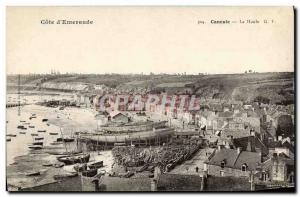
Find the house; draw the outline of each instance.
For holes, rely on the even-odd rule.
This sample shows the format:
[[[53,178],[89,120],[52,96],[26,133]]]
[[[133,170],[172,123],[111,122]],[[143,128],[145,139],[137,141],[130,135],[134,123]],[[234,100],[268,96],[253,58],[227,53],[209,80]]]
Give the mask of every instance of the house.
[[[244,177],[248,177],[255,171],[257,167],[261,162],[261,154],[256,152],[243,151],[239,148],[235,149],[229,149],[219,148],[211,157],[206,163],[205,161],[205,167],[207,170],[208,175],[217,176],[223,176]]]
[[[268,147],[255,135],[253,135],[249,136],[240,138],[233,139],[233,143],[235,147],[240,147],[242,151],[254,152],[261,153],[263,157],[264,156],[267,156],[269,153]]]
[[[109,117],[108,115],[108,119],[113,122],[120,123],[126,123],[130,122],[130,118],[122,113],[118,112],[114,113],[111,113]]]
[[[272,175],[271,173],[272,178],[272,181],[285,182],[290,183],[294,183],[295,179],[294,159],[293,159],[289,157],[283,153],[278,154],[274,153],[272,161],[273,161],[272,170]]]

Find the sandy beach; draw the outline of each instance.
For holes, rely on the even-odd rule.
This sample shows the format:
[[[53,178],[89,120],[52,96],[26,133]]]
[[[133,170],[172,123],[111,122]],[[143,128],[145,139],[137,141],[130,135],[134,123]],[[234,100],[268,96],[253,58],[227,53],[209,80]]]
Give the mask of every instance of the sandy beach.
[[[6,134],[12,134],[17,136],[15,137],[5,137],[11,139],[11,141],[6,143],[7,154],[6,157],[7,170],[6,171],[8,184],[18,187],[30,187],[54,182],[53,175],[70,172],[74,172],[73,165],[65,166],[62,168],[46,167],[42,164],[57,163],[56,155],[51,155],[46,152],[51,151],[63,152],[76,150],[76,142],[71,143],[55,145],[50,144],[63,134],[64,137],[69,136],[73,136],[75,132],[88,131],[94,131],[97,127],[97,122],[94,117],[95,113],[92,109],[74,108],[70,108],[66,107],[63,111],[58,108],[52,108],[36,105],[27,105],[20,108],[20,113],[17,107],[7,109],[6,126],[7,127]],[[113,159],[111,151],[103,151],[99,152],[90,152],[90,162],[100,161],[104,161],[104,166],[98,170],[110,171],[113,163]],[[34,141],[32,134],[36,134],[40,137],[43,137],[44,148],[40,150],[30,150],[27,145]],[[33,172],[34,171],[39,171],[42,175],[31,177],[25,175],[28,173]],[[20,124],[27,128],[25,131],[17,128]],[[36,113],[36,118],[30,119],[31,115]],[[58,133],[58,135],[49,135],[50,132]],[[49,119],[45,123],[41,119]],[[47,132],[38,132],[38,130],[44,130]],[[22,134],[19,132],[25,132]]]

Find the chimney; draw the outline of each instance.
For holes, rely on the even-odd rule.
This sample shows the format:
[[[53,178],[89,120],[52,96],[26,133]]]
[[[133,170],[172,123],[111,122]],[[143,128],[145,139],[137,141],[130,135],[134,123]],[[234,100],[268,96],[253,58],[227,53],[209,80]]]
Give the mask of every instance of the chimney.
[[[237,147],[237,154],[240,154],[241,152],[241,147]]]
[[[151,191],[157,191],[157,181],[154,179],[152,179],[151,182]]]
[[[201,191],[203,191],[205,187],[206,183],[207,175],[206,177],[206,172],[204,172],[204,173],[201,177],[200,190]]]
[[[218,150],[219,152],[222,148],[222,145],[218,145]]]

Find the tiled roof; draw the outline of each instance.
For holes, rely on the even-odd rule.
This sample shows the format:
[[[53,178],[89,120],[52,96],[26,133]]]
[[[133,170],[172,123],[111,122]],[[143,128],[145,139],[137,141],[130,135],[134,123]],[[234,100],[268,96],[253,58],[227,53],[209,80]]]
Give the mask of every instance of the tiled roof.
[[[208,161],[208,164],[212,165],[216,165],[220,166],[222,161],[225,161],[225,166],[230,168],[241,169],[242,165],[246,164],[249,170],[255,170],[256,166],[260,164],[261,160],[261,157],[259,153],[254,152],[242,151],[239,154],[238,151],[234,149],[222,149],[218,151],[217,150],[214,156]]]

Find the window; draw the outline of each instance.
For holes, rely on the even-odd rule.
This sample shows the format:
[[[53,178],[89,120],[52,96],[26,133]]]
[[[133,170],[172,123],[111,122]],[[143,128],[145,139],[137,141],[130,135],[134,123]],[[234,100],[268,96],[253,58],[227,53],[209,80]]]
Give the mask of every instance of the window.
[[[224,177],[222,176],[224,176],[224,171],[220,171],[220,176]]]
[[[221,164],[221,165],[222,170],[225,166],[225,161],[222,161]]]
[[[245,164],[242,165],[242,170],[243,172],[247,171],[247,165]]]

